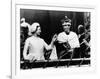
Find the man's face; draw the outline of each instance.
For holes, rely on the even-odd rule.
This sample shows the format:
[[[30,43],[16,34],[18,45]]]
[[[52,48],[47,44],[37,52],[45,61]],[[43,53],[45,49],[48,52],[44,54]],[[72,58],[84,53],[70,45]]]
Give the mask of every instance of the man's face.
[[[67,33],[71,32],[70,31],[71,23],[69,22],[65,22],[61,25],[63,26],[63,30]]]
[[[37,29],[36,34],[39,35],[40,35],[41,31],[40,25],[38,28],[37,26]]]

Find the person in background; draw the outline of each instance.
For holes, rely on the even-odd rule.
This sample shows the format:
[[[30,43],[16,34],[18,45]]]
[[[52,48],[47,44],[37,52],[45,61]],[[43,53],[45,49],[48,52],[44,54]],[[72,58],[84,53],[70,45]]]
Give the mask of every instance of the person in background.
[[[21,25],[19,26],[24,27],[28,27],[29,29],[30,25],[30,24],[25,21],[25,18],[21,18]]]
[[[25,18],[21,18],[20,23],[21,21],[20,26],[21,37],[20,35],[21,39],[21,43],[23,43],[29,35],[30,25],[30,24],[25,21]]]
[[[84,26],[83,25],[79,25],[78,28],[78,34],[80,45],[80,52],[79,50],[80,54],[80,58],[83,57],[81,58],[85,57],[89,57],[90,47],[90,40],[89,42],[90,38],[90,32],[85,30]]]
[[[25,40],[29,37],[28,33],[29,33],[30,24],[26,22],[24,17],[20,19],[20,39],[21,37],[20,41],[21,51],[21,60],[23,60],[23,53],[22,55],[24,44]]]

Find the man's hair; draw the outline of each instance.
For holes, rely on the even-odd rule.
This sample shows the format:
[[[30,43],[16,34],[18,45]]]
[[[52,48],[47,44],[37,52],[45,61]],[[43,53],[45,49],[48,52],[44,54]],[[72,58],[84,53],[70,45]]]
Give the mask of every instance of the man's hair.
[[[85,29],[83,25],[78,25],[78,33],[81,34],[85,32]]]

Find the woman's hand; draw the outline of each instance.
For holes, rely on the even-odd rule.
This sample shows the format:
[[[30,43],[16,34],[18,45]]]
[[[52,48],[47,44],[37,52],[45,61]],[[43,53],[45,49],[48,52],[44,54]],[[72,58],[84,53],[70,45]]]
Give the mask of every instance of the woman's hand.
[[[57,34],[55,34],[52,39],[53,44],[57,39]]]

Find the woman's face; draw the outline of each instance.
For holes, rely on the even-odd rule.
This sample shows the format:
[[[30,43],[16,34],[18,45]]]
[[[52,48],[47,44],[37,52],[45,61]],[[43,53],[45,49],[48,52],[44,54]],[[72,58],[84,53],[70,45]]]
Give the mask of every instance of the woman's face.
[[[62,24],[63,28],[64,31],[69,33],[70,31],[71,23],[69,22],[65,22]]]
[[[36,34],[39,35],[40,35],[41,31],[41,27],[39,27],[41,26],[37,27]]]

